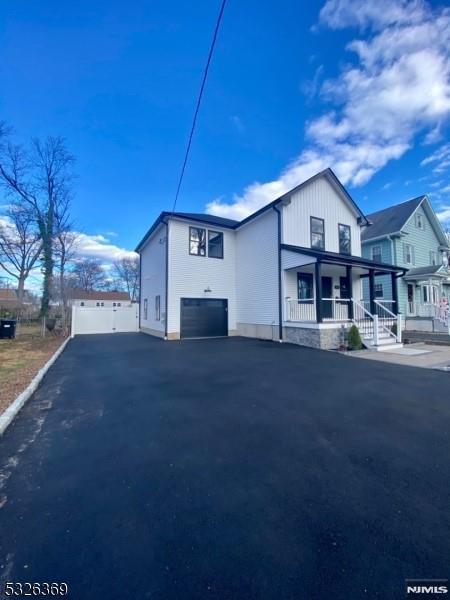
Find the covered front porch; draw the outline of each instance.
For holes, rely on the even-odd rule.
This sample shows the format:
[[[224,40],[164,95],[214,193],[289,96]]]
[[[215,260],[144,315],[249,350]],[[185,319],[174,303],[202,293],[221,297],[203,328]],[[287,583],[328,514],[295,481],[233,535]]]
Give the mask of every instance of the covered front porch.
[[[320,330],[316,347],[338,347],[344,330],[354,322],[360,330],[362,337],[369,338],[376,344],[383,338],[393,343],[399,342],[401,335],[401,317],[399,316],[396,279],[404,270],[395,266],[380,264],[361,257],[338,254],[305,248],[282,245],[282,256],[283,324],[288,337],[297,334],[289,330],[293,328],[314,329]],[[377,297],[377,291],[375,279],[379,275],[387,275],[391,277],[394,296],[392,300],[383,300]],[[365,277],[369,281],[369,299],[364,301],[362,291],[362,283]],[[398,333],[393,331],[393,324],[397,324]]]

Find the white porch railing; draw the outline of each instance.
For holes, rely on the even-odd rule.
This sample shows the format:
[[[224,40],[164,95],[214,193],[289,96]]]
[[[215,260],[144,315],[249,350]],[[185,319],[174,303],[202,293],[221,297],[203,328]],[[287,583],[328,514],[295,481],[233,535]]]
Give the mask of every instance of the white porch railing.
[[[342,298],[322,298],[322,305],[323,321],[350,321],[349,311],[349,307],[351,300]],[[331,315],[329,314],[331,311]]]
[[[374,345],[378,345],[379,341],[379,337],[381,333],[386,334],[396,342],[401,343],[402,328],[401,327],[401,315],[396,315],[389,309],[375,299],[375,314],[372,314],[365,306],[366,302],[358,302],[353,300],[353,307],[354,316],[353,320],[362,333],[373,338]],[[397,332],[392,330],[395,323]]]
[[[286,298],[286,320],[294,322],[316,322],[316,310],[315,299],[311,299],[303,300]]]
[[[398,343],[401,343],[402,327],[401,315],[399,314],[396,315],[392,310],[394,302],[385,300],[375,300],[376,314],[377,314],[379,323],[384,329],[389,331],[392,335],[396,337]],[[396,326],[396,333],[391,331],[395,324]]]
[[[286,320],[293,322],[317,322],[316,307],[316,303],[315,299],[300,300],[288,298],[286,300]],[[332,298],[322,298],[323,322],[336,321],[350,321],[349,311],[350,299]]]

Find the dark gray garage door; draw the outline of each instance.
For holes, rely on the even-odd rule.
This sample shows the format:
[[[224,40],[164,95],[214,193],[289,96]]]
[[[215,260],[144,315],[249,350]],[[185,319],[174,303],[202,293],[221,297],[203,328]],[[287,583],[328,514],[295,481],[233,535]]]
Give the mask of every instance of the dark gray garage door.
[[[217,299],[195,299],[181,298],[181,330],[180,334],[182,338],[197,337],[228,336],[228,311],[227,300]]]

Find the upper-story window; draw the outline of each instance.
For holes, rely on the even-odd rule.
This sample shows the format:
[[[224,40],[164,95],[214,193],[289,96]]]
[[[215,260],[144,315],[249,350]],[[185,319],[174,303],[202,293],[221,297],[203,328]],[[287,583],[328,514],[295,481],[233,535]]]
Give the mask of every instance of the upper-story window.
[[[311,241],[311,247],[318,249],[325,249],[325,237],[324,220],[316,217],[310,217]]]
[[[206,229],[202,228],[194,227],[189,227],[189,234],[190,237],[189,242],[189,253],[192,255],[202,256],[206,256]]]
[[[418,212],[417,212],[415,216],[415,220],[416,226],[418,229],[424,229],[425,227],[424,222],[424,218],[422,214]]]
[[[382,261],[382,250],[380,245],[374,245],[372,248],[372,259],[374,262],[378,262],[381,263]]]
[[[215,231],[208,230],[208,257],[218,258],[223,259],[223,233]]]
[[[415,263],[414,256],[414,247],[410,244],[404,243],[403,246],[403,254],[404,262],[407,264],[413,264]]]
[[[430,251],[430,264],[433,265],[437,265],[438,263],[438,255],[436,251]]]
[[[351,254],[351,230],[350,226],[342,224],[338,224],[339,240],[339,252],[342,254]]]

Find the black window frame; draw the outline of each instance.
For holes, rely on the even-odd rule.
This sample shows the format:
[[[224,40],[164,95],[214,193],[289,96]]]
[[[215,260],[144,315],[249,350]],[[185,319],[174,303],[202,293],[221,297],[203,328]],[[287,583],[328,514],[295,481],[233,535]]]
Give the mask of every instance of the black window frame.
[[[381,244],[374,244],[376,245],[372,246],[371,253],[372,260],[375,262],[382,262],[382,248]],[[375,256],[374,249],[379,247],[380,251],[378,255],[380,257],[379,260],[375,261],[374,254]]]
[[[347,255],[351,255],[352,251],[352,243],[351,230],[351,226],[342,223],[338,223],[338,231],[339,249],[339,253],[342,254]],[[349,247],[348,251],[343,251],[341,247],[341,228],[345,228],[349,231],[349,235],[348,239]]]
[[[310,304],[314,304],[314,277],[312,273],[302,272],[297,272],[297,300],[305,304],[309,303]],[[308,287],[310,290],[311,296],[307,298],[300,298],[300,279],[304,279],[308,280]]]
[[[143,311],[144,315],[143,316],[144,320],[148,320],[148,299],[146,298],[144,298],[143,305]]]
[[[312,249],[325,250],[325,220],[314,216],[310,216],[310,244]],[[319,234],[320,233],[313,232],[313,220],[316,221],[320,221],[322,224],[323,233]],[[315,245],[313,243],[313,235],[317,236],[321,235],[323,244],[321,246]]]
[[[160,295],[156,295],[155,298],[155,321],[160,321],[161,319],[161,297]]]
[[[374,286],[374,297],[377,298],[384,298],[384,290],[383,283],[375,283]],[[377,293],[377,287],[380,292],[381,289],[381,295],[378,291]]]
[[[223,232],[219,231],[213,230],[208,229],[207,239],[208,249],[208,257],[218,259],[223,259],[224,257],[224,236]],[[221,251],[221,255],[219,256],[212,256],[210,252],[210,234],[212,234],[219,235],[221,240],[221,246],[220,244]]]
[[[190,226],[189,229],[189,255],[193,256],[206,257],[207,255],[207,229],[202,227]],[[192,252],[192,245],[191,247],[192,242],[199,244],[199,248],[201,248],[200,243],[201,245],[201,240],[192,240],[192,230],[203,231],[204,233],[204,242],[203,240],[204,248],[204,255],[200,252]]]

